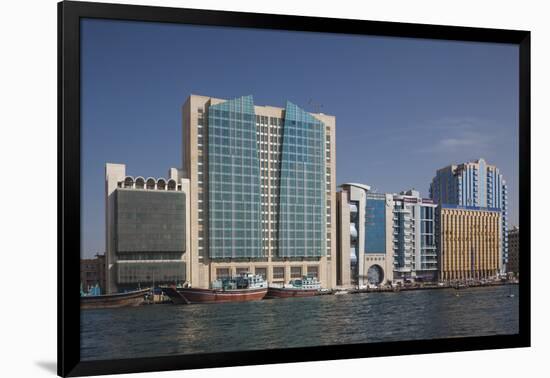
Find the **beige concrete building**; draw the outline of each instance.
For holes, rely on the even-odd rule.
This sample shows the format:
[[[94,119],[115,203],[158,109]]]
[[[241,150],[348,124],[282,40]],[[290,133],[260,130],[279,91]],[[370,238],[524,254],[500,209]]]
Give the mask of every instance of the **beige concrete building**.
[[[341,184],[342,190],[337,193],[337,260],[338,264],[337,281],[338,285],[344,287],[361,287],[391,283],[393,279],[394,261],[393,240],[393,194],[384,194],[370,193],[370,187],[367,185],[352,183]]]
[[[284,282],[306,275],[317,276],[323,287],[331,288],[336,286],[335,166],[335,116],[309,113],[287,101],[286,108],[254,105],[252,95],[230,100],[191,95],[183,105],[183,173],[190,183],[190,244],[185,257],[190,267],[186,279],[192,286],[206,288],[218,277],[232,275],[247,271],[265,276],[269,283]]]
[[[507,272],[517,275],[519,274],[519,227],[515,226],[508,231],[508,248],[509,258],[507,268]]]
[[[107,163],[105,168],[106,286],[107,293],[115,293],[122,290],[150,287],[154,285],[184,282],[190,275],[190,266],[187,262],[187,252],[190,248],[190,211],[189,180],[184,178],[181,171],[171,167],[168,178],[148,178],[127,176],[125,164]]]
[[[439,271],[441,280],[458,280],[475,279],[496,277],[500,272],[502,261],[499,254],[501,239],[501,212],[497,210],[488,210],[481,208],[466,207],[443,205],[437,209],[439,218],[437,235],[440,253]]]

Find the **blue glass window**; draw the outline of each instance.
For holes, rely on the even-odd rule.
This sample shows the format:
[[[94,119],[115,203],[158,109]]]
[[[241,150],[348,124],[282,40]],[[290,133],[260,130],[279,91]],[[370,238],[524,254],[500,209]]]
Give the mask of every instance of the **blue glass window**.
[[[243,139],[255,139],[256,131],[254,104],[252,96],[247,96],[210,106],[208,112],[209,120],[208,124],[209,136],[208,144],[209,208],[209,235],[210,241],[209,252],[210,258],[251,258],[263,256],[261,245],[260,194],[260,177],[258,153],[256,143],[247,146]]]
[[[366,202],[365,211],[365,253],[385,253],[386,249],[386,234],[385,199],[372,199],[368,198]]]
[[[287,102],[284,122],[280,188],[279,257],[317,257],[326,255],[326,251],[325,176],[325,159],[324,155],[325,127],[324,123],[290,102]],[[313,238],[306,235],[317,235]]]

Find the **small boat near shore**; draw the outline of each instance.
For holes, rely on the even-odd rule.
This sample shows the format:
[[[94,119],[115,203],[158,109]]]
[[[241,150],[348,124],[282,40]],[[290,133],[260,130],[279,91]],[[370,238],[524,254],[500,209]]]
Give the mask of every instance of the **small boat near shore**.
[[[142,305],[145,300],[145,296],[150,292],[149,288],[140,290],[123,293],[108,294],[102,295],[85,295],[80,297],[80,309],[86,309],[110,308],[131,307]]]
[[[174,286],[162,288],[163,292],[171,299],[174,304],[214,303],[254,301],[263,299],[266,295],[268,290],[267,282],[261,276],[248,273],[244,273],[239,276],[231,278],[221,279],[212,282],[211,289],[206,289],[187,287],[176,287]]]
[[[281,286],[269,286],[266,298],[278,298],[301,297],[306,297],[313,296],[318,294],[321,288],[320,282],[316,278],[308,277],[304,277],[301,279],[295,279],[290,281],[289,284]]]
[[[338,290],[334,292],[334,295],[345,295],[351,293],[347,290]]]

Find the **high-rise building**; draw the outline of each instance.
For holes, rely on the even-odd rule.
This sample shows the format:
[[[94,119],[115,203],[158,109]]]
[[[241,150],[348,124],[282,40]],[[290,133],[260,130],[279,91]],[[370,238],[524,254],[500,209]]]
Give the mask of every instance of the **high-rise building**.
[[[519,227],[515,226],[508,231],[508,237],[509,249],[508,251],[509,255],[509,259],[507,267],[507,272],[517,275],[519,274]]]
[[[408,281],[432,281],[437,278],[438,268],[437,252],[435,240],[435,210],[437,206],[431,199],[422,199],[418,191],[410,190],[395,194],[372,193],[367,185],[352,183],[341,184],[342,190],[337,193],[337,244],[338,254],[337,283],[342,286],[364,286],[368,284],[376,285]]]
[[[436,234],[439,253],[439,279],[444,280],[460,280],[492,278],[499,274],[501,266],[501,261],[499,252],[501,243],[501,222],[502,212],[498,209],[489,210],[485,208],[469,206],[447,205],[439,205],[436,210]]]
[[[154,285],[183,283],[189,275],[189,266],[186,253],[189,249],[189,180],[184,178],[181,172],[173,168],[169,170],[169,179],[159,178],[160,179],[126,176],[126,165],[106,163],[105,197],[106,205],[106,279],[107,293],[115,293],[123,290],[150,287]]]
[[[337,281],[338,285],[345,287],[356,286],[362,287],[368,284],[374,285],[385,284],[393,281],[393,265],[394,265],[392,236],[393,195],[372,193],[368,185],[353,183],[341,184],[342,190],[337,193]]]
[[[191,273],[186,279],[192,286],[206,288],[218,277],[237,274],[247,271],[265,276],[269,283],[283,282],[306,275],[317,276],[323,286],[331,288],[336,285],[335,188],[335,116],[310,113],[287,101],[286,108],[254,105],[252,96],[226,100],[203,96],[191,95],[183,106],[183,172],[190,181],[191,242],[188,257]]]
[[[504,273],[508,258],[507,223],[508,215],[507,186],[502,174],[496,166],[487,164],[483,158],[478,160],[457,165],[451,165],[438,170],[430,186],[430,197],[438,204],[445,204],[461,206],[470,206],[491,209],[498,209],[501,213],[501,222],[502,236],[500,250],[500,273]]]
[[[393,212],[393,238],[394,260],[394,281],[400,281],[412,280],[417,281],[434,281],[437,277],[437,252],[435,240],[435,211],[437,206],[431,199],[423,199],[418,191],[410,190],[393,196],[394,207]]]

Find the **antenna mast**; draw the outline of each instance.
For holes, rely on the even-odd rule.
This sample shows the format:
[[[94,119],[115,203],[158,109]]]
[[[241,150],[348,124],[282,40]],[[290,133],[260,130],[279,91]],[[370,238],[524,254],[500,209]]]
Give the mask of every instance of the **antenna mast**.
[[[320,113],[320,111],[323,107],[323,104],[315,102],[310,98],[308,102],[308,104],[312,106],[314,110],[315,113]]]

